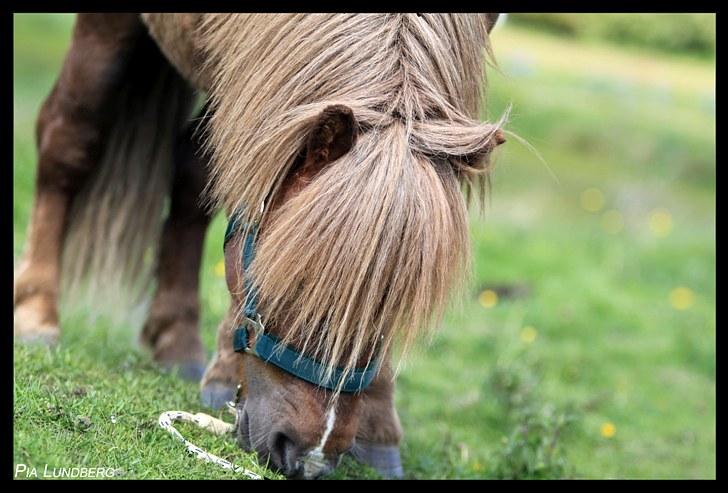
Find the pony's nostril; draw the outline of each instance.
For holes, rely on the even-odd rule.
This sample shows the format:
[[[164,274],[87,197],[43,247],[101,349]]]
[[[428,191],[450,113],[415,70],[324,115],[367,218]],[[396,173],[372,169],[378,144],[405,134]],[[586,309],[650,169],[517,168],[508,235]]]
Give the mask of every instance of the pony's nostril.
[[[277,432],[273,439],[271,450],[271,461],[287,476],[296,475],[299,468],[298,463],[298,451],[295,443],[290,436],[282,432]]]

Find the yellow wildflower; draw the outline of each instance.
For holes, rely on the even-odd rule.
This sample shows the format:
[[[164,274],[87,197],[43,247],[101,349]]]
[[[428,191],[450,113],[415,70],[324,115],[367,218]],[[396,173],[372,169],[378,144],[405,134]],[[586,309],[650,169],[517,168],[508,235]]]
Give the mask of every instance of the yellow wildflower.
[[[616,426],[611,422],[607,421],[602,424],[600,429],[600,433],[602,437],[609,439],[615,436],[616,432]]]
[[[223,259],[216,264],[214,268],[214,272],[217,277],[224,277],[225,275],[225,263]]]
[[[694,294],[692,290],[686,287],[678,287],[671,290],[669,297],[670,303],[674,309],[679,310],[686,310],[690,308],[694,303]]]
[[[498,296],[495,291],[490,289],[485,289],[479,296],[479,301],[481,305],[485,308],[492,308],[497,304],[498,300]]]
[[[527,326],[522,329],[520,336],[520,340],[527,344],[533,343],[536,339],[538,334],[535,328],[531,326]]]

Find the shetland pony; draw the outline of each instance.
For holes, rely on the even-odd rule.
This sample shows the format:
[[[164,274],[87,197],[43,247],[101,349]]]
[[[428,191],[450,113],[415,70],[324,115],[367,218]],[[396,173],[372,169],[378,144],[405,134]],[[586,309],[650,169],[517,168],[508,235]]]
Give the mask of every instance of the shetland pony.
[[[346,451],[390,477],[402,476],[398,445],[403,435],[394,405],[393,359],[400,359],[417,336],[435,325],[468,268],[467,203],[471,196],[482,197],[493,148],[505,141],[499,125],[479,121],[488,34],[498,16],[494,14],[79,14],[63,69],[38,118],[37,137],[39,155],[36,194],[24,257],[15,277],[15,339],[55,344],[59,338],[58,294],[90,307],[110,301],[125,312],[156,285],[141,339],[161,364],[179,367],[183,376],[199,380],[206,358],[199,337],[198,279],[204,235],[213,211],[222,210],[235,222],[225,246],[226,281],[233,302],[218,331],[217,352],[201,379],[202,402],[215,408],[232,398],[237,387],[238,442],[290,477],[317,477],[331,470]],[[346,391],[345,385],[363,367],[373,379]],[[190,118],[196,90],[206,101],[198,117]],[[304,359],[321,371],[315,375],[295,369]],[[264,339],[276,342],[267,357],[261,357]],[[247,313],[253,299],[258,323]],[[285,352],[294,355],[293,362],[282,363]],[[245,253],[249,239],[255,257]],[[240,349],[232,335],[244,337]]]

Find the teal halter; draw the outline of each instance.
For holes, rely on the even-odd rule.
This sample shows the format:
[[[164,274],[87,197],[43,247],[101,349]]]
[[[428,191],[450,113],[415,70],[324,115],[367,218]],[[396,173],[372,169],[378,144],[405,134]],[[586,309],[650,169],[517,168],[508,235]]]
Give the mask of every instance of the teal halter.
[[[233,347],[236,352],[245,352],[255,356],[267,363],[272,364],[294,376],[317,386],[330,390],[336,390],[343,380],[341,391],[347,393],[359,393],[371,383],[379,370],[379,361],[373,361],[363,368],[357,368],[346,374],[342,368],[334,368],[331,377],[327,379],[322,378],[327,370],[325,365],[300,353],[294,348],[288,345],[281,346],[280,341],[276,336],[266,332],[260,315],[257,310],[258,300],[257,291],[246,275],[244,280],[247,296],[244,308],[244,322],[233,332]],[[257,225],[253,225],[248,232],[244,240],[242,258],[244,273],[248,271],[254,257]],[[225,234],[224,247],[240,228],[240,216],[235,212],[231,217]],[[251,348],[249,330],[254,329],[255,342]]]

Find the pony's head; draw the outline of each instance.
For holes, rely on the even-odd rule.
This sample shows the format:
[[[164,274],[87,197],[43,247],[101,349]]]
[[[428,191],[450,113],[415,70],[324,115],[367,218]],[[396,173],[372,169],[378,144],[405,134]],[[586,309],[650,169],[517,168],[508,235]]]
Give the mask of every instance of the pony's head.
[[[242,227],[225,251],[228,286],[242,319],[254,288],[264,331],[296,355],[315,361],[322,370],[314,382],[334,382],[329,387],[312,383],[250,352],[242,352],[243,365],[239,441],[289,475],[315,476],[329,469],[355,443],[363,401],[374,392],[391,391],[390,355],[406,351],[417,335],[435,325],[467,269],[469,257],[466,202],[462,189],[481,191],[493,149],[504,141],[498,125],[477,121],[487,36],[493,20],[486,15],[392,15],[210,16],[202,26],[216,80],[211,92],[213,107],[209,137],[214,160],[211,192],[220,205],[240,216]],[[347,377],[374,366],[383,368],[368,388],[346,389]],[[255,225],[255,260],[242,271],[244,242]],[[259,339],[262,332],[248,331],[248,338]]]

